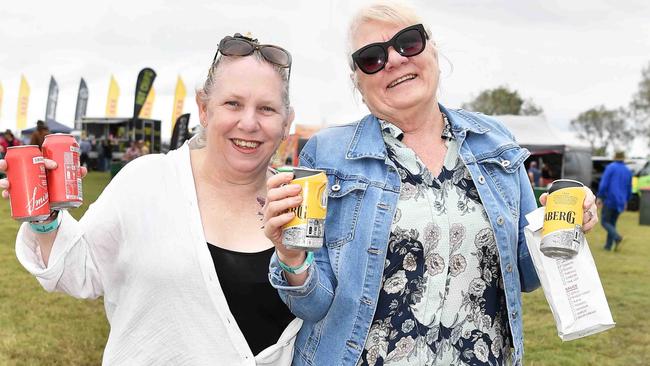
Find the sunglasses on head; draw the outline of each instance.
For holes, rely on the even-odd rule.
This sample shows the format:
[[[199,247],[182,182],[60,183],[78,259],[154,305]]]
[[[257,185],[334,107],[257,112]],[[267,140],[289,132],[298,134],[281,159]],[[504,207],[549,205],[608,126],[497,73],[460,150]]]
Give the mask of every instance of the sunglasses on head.
[[[388,60],[388,50],[391,46],[401,55],[407,57],[412,57],[421,53],[425,48],[426,42],[429,37],[422,24],[417,24],[403,29],[394,35],[390,40],[383,42],[371,43],[359,49],[352,54],[352,58],[355,68],[357,67],[366,74],[373,74],[382,70],[385,66]]]
[[[280,47],[273,45],[259,44],[257,40],[236,33],[234,37],[228,36],[225,37],[220,41],[217,52],[214,57],[213,61],[213,65],[219,53],[226,56],[247,56],[252,54],[253,52],[258,51],[266,61],[283,68],[288,68],[288,79],[290,75],[292,59],[290,53],[286,50]]]

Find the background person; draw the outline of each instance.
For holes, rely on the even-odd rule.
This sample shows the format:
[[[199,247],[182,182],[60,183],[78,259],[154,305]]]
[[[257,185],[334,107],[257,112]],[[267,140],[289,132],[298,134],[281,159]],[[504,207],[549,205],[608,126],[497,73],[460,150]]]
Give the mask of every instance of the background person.
[[[103,357],[104,364],[169,365],[289,365],[292,354],[293,339],[300,326],[268,282],[268,264],[274,247],[260,229],[260,203],[266,196],[267,168],[272,155],[289,129],[294,116],[289,99],[289,79],[290,55],[279,47],[262,45],[242,37],[225,37],[220,45],[203,88],[196,95],[202,132],[188,144],[165,155],[152,154],[128,164],[111,182],[78,223],[64,210],[53,220],[60,220],[60,226],[47,234],[35,234],[25,222],[18,233],[16,248],[19,260],[48,291],[61,291],[80,298],[103,297],[111,332]],[[0,161],[0,171],[6,170],[6,161]],[[6,188],[9,182],[2,180],[0,186]]]
[[[529,178],[531,183],[534,187],[539,187],[541,182],[541,172],[537,166],[537,162],[536,161],[532,161],[529,166],[528,171]]]
[[[606,242],[604,246],[604,250],[611,250],[615,243],[614,250],[618,250],[624,237],[616,230],[616,223],[619,216],[625,210],[627,203],[631,197],[632,191],[631,183],[632,181],[632,172],[624,163],[625,156],[623,152],[616,152],[614,157],[615,161],[607,165],[600,181],[597,196],[598,198],[597,203],[602,210],[601,213],[602,219],[601,223],[607,232]]]
[[[371,113],[356,123],[324,129],[308,141],[300,156],[300,165],[325,170],[329,181],[328,211],[325,226],[325,247],[315,252],[314,259],[303,252],[286,250],[281,243],[281,227],[294,216],[286,210],[300,204],[299,186],[288,184],[292,174],[285,173],[270,177],[265,232],[277,246],[270,268],[270,279],[294,314],[305,320],[296,342],[294,365],[471,365],[521,364],[523,352],[521,291],[533,291],[539,284],[524,238],[525,215],[537,207],[523,162],[530,154],[515,143],[513,137],[498,121],[483,115],[443,107],[437,100],[439,73],[437,48],[414,10],[394,3],[372,4],[356,14],[349,28],[353,80]],[[594,216],[584,224],[588,230],[596,223],[594,196],[589,193],[584,206]]]
[[[125,152],[123,159],[125,162],[129,162],[142,155],[138,142],[134,141],[131,141],[129,147]]]
[[[36,129],[32,134],[30,138],[30,145],[38,145],[40,149],[41,148],[44,141],[46,135],[50,134],[49,128],[45,122],[41,120],[40,119],[37,123]]]
[[[92,143],[91,143],[89,138],[87,137],[83,137],[79,143],[80,147],[80,165],[89,168],[89,155],[92,150]]]

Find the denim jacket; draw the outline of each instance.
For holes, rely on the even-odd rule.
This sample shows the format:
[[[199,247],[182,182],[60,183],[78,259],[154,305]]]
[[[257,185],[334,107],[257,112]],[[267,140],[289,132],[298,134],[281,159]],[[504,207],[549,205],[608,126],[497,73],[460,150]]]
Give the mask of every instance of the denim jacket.
[[[384,262],[391,225],[399,197],[401,181],[393,163],[388,158],[378,119],[371,114],[358,122],[325,129],[309,140],[300,154],[301,165],[326,171],[329,185],[324,247],[315,253],[315,261],[309,269],[307,281],[301,286],[290,286],[285,279],[274,254],[270,264],[270,281],[294,314],[305,321],[295,344],[294,365],[356,365],[361,354],[373,319],[381,285]],[[536,201],[523,163],[530,153],[516,144],[511,133],[498,122],[489,117],[461,110],[449,110],[439,106],[449,119],[453,133],[460,146],[460,155],[472,176],[496,237],[514,347],[513,364],[520,364],[523,356],[523,341],[521,292],[535,290],[539,282],[528,251],[523,230],[527,223],[524,215],[536,209]]]

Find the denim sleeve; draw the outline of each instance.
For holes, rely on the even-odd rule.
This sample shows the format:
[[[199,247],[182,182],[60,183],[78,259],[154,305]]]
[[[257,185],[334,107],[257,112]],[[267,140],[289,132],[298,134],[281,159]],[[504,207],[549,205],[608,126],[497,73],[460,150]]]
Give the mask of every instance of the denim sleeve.
[[[304,284],[300,286],[292,286],[287,282],[283,272],[279,265],[277,256],[274,254],[271,260],[269,270],[269,279],[272,286],[278,290],[279,295],[294,315],[305,320],[315,322],[324,318],[333,302],[335,282],[327,248],[324,247],[314,253],[314,261],[308,270],[308,276]],[[317,144],[314,137],[308,141],[300,155],[300,165],[309,168],[314,168],[314,160],[310,151],[314,151]]]
[[[537,208],[536,201],[524,165],[519,170],[520,198],[519,233],[518,234],[518,267],[522,291],[527,292],[531,292],[539,287],[540,283],[529,252],[525,237],[524,228],[529,224],[524,216]]]

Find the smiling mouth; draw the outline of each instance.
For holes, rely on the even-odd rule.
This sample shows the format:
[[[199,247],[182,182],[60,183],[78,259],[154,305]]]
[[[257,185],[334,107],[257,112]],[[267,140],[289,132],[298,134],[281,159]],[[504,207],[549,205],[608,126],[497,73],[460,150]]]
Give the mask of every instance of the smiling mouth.
[[[232,142],[238,147],[245,149],[254,149],[260,146],[262,142],[244,140],[240,139],[231,139]]]
[[[418,76],[414,74],[407,74],[395,80],[388,85],[388,88],[392,88],[404,82],[415,79]]]

